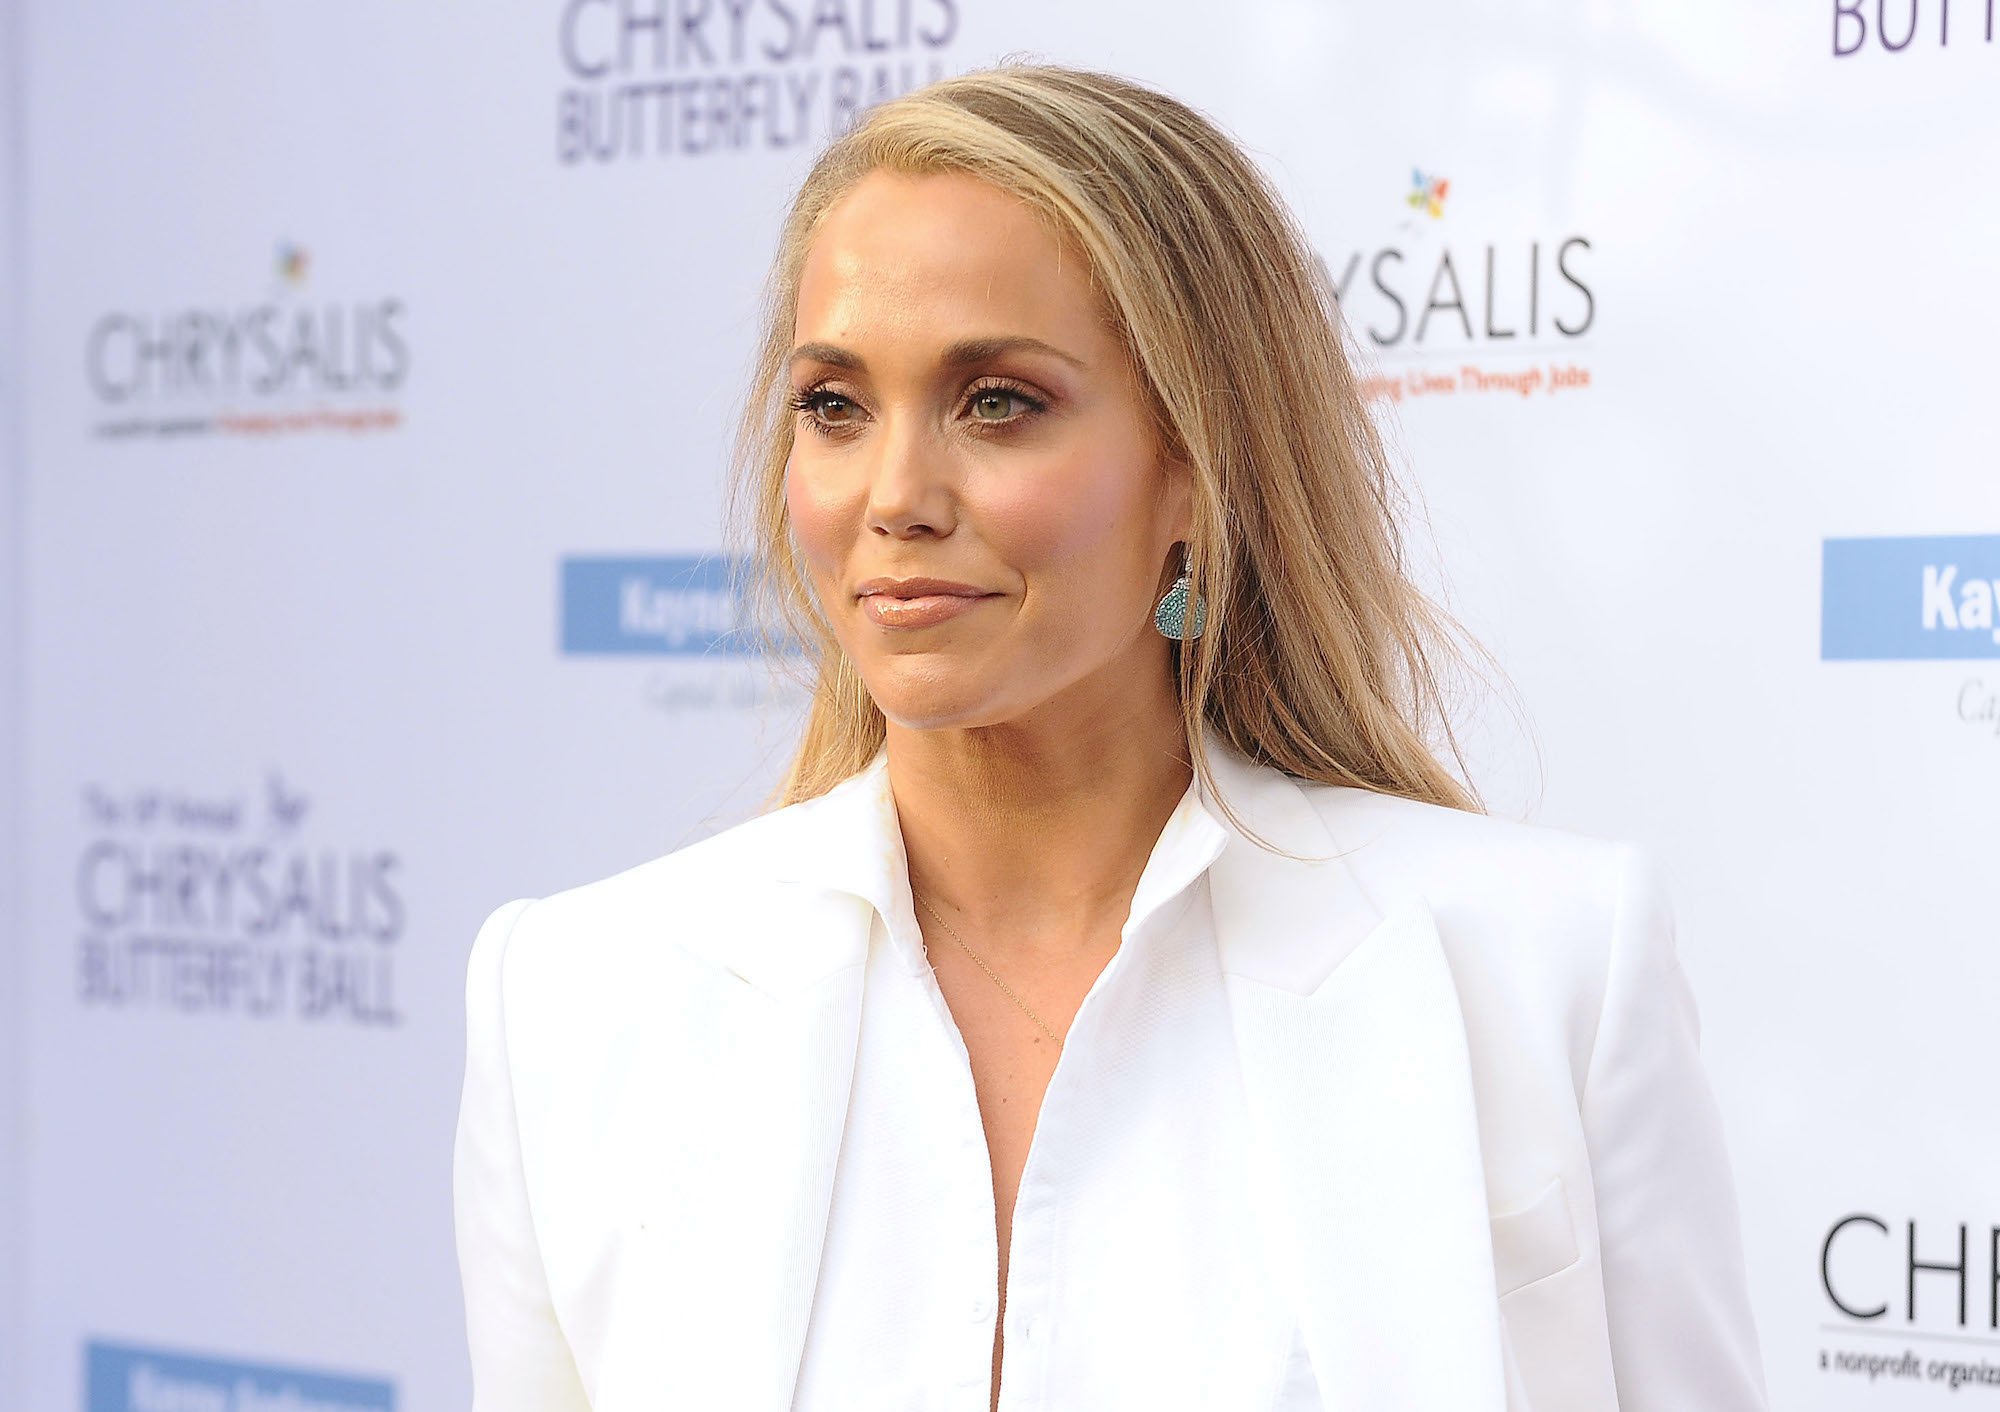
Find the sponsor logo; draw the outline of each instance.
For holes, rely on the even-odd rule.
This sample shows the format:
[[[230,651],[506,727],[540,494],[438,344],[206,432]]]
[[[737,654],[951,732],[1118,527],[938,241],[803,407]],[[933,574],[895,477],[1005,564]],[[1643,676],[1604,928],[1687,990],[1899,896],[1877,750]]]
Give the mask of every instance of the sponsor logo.
[[[162,1011],[394,1029],[404,1022],[395,1002],[395,961],[407,924],[399,854],[392,848],[334,841],[315,823],[313,801],[274,770],[255,791],[207,793],[167,788],[117,790],[92,783],[81,791],[86,837],[76,862],[74,894],[80,915],[75,960],[77,999],[86,1007],[120,1011]]]
[[[1426,177],[1422,171],[1413,169],[1413,189],[1406,199],[1409,205],[1428,214],[1433,220],[1443,216],[1443,204],[1448,192],[1448,181],[1439,177]]]
[[[85,1412],[192,1412],[192,1408],[219,1412],[396,1412],[396,1387],[389,1380],[91,1340],[85,1344]]]
[[[1402,218],[1389,239],[1373,246],[1350,249],[1326,265],[1345,318],[1380,362],[1404,367],[1364,374],[1364,391],[1370,398],[1396,400],[1497,392],[1523,398],[1586,389],[1591,372],[1577,357],[1597,317],[1597,294],[1588,280],[1592,243],[1583,233],[1510,239],[1453,239],[1445,207],[1455,190],[1449,178],[1415,167],[1402,204],[1416,214]]]
[[[89,392],[99,414],[91,429],[99,439],[126,441],[211,436],[265,437],[306,433],[377,433],[400,429],[403,417],[396,401],[411,368],[403,299],[383,294],[312,296],[306,290],[311,262],[307,250],[291,242],[278,243],[263,292],[244,297],[184,302],[153,310],[127,309],[108,311],[93,321],[84,336],[83,363]]]
[[[961,29],[961,0],[669,0],[560,0],[554,44],[564,80],[556,95],[555,150],[565,166],[602,165],[641,159],[693,159],[815,146],[844,130],[868,106],[945,76],[948,58]]]
[[[653,663],[642,684],[641,697],[649,708],[665,712],[752,709],[772,704],[794,705],[803,698],[799,683],[769,670],[774,665],[752,628],[744,593],[746,566],[724,554],[674,557],[570,556],[560,562],[560,651],[568,656],[640,659]],[[803,645],[781,635],[772,645],[781,656],[803,652]]]
[[[1891,1219],[1858,1211],[1841,1216],[1829,1225],[1820,1248],[1820,1284],[1829,1312],[1820,1332],[1852,1337],[1820,1346],[1819,1369],[1826,1374],[1881,1384],[1928,1383],[1955,1390],[1972,1384],[2000,1388],[2000,1362],[1989,1356],[1993,1330],[2000,1330],[2000,1225]]]
[[[1823,544],[1821,656],[1823,660],[1956,660],[2000,657],[2000,534],[1948,536],[1828,538]]]
[[[568,557],[561,564],[561,649],[564,654],[717,657],[757,656],[758,646],[749,629],[738,565],[721,554],[689,557]]]
[[[1962,49],[1995,44],[1997,0],[1914,0],[1832,0],[1832,51],[1835,58],[1847,58],[1865,52],[1899,53],[1908,50]]]

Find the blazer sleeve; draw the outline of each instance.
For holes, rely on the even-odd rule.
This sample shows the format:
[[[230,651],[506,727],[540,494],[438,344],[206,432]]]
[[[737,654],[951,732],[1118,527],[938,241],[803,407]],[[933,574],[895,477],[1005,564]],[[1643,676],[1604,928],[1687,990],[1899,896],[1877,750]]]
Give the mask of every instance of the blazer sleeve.
[[[589,1402],[552,1304],[527,1198],[510,1071],[502,976],[509,938],[532,898],[501,905],[480,927],[471,950],[467,973],[465,1070],[454,1144],[453,1171],[454,1222],[472,1374],[472,1412],[588,1412]]]
[[[1741,1244],[1740,1218],[1721,1118],[1699,1051],[1700,1021],[1694,996],[1677,954],[1671,906],[1651,857],[1629,844],[1619,844],[1619,890],[1602,1008],[1580,1101],[1596,1196],[1605,1297],[1619,1404],[1623,1412],[1764,1412],[1768,1405]]]

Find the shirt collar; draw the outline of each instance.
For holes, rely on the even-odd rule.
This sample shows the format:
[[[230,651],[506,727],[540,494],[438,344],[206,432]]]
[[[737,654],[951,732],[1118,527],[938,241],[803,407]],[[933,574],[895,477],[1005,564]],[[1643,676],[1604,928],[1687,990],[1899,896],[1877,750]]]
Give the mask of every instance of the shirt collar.
[[[783,810],[804,833],[789,840],[781,855],[780,876],[865,898],[881,914],[892,942],[912,970],[927,967],[910,893],[906,852],[890,785],[885,745],[863,769],[821,795]],[[1197,772],[1162,828],[1143,869],[1121,937],[1127,938],[1206,870],[1225,849],[1231,834]],[[1260,768],[1222,741],[1209,746],[1210,766],[1233,801],[1246,771]]]

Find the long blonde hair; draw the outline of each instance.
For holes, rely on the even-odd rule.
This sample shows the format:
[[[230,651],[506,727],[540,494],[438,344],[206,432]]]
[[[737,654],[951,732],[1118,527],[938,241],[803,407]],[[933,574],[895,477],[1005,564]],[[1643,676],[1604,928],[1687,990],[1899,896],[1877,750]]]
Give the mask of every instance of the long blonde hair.
[[[1404,501],[1351,366],[1335,289],[1301,228],[1255,165],[1211,121],[1177,100],[1119,76],[1053,65],[1014,63],[943,79],[875,106],[818,157],[788,211],[766,293],[762,333],[738,436],[728,515],[734,546],[753,570],[747,588],[752,621],[776,647],[775,626],[801,645],[810,701],[802,738],[772,801],[782,805],[817,796],[868,764],[885,740],[885,720],[822,618],[790,533],[785,484],[795,424],[782,396],[803,262],[825,212],[869,171],[970,173],[1024,201],[1084,255],[1096,288],[1137,369],[1166,452],[1193,470],[1192,591],[1207,607],[1206,630],[1172,650],[1191,762],[1209,784],[1199,743],[1210,730],[1255,759],[1296,776],[1476,811],[1478,800],[1430,747],[1435,735],[1463,772],[1440,670],[1458,661],[1454,624],[1407,576],[1397,514]]]

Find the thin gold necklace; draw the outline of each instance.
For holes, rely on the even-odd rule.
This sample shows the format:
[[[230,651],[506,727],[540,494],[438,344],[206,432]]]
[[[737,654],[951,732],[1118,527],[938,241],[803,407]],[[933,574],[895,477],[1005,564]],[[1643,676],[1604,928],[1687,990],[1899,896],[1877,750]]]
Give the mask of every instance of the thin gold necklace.
[[[1064,1041],[1024,1003],[1017,993],[988,966],[965,942],[952,926],[919,894],[913,890],[913,896],[995,983],[1060,1048]]]

